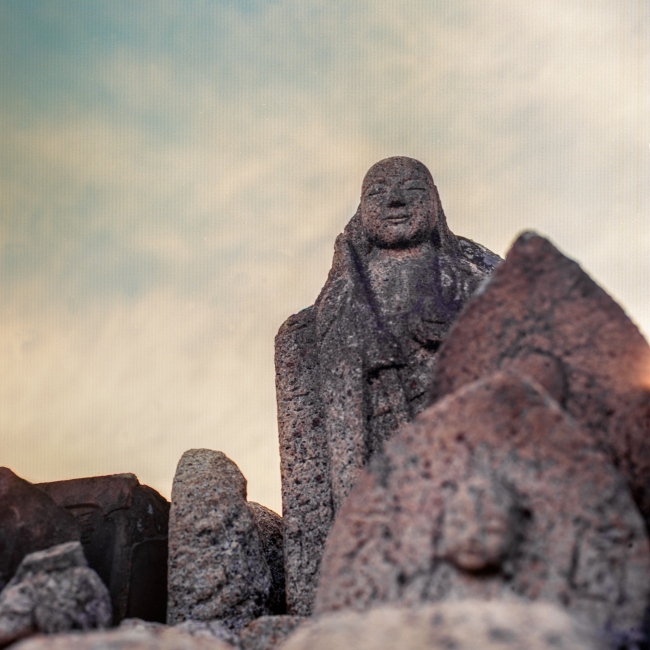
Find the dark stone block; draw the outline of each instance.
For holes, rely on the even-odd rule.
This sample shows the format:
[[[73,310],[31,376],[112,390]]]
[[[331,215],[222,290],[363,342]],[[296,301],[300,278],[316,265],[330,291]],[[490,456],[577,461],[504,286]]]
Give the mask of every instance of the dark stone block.
[[[73,517],[35,486],[14,474],[10,469],[4,467],[0,469],[0,590],[4,587],[14,574],[24,556],[30,553],[46,549],[52,546],[70,541],[78,541],[80,537],[79,526]]]
[[[97,572],[110,590],[115,624],[125,618],[140,618],[146,620],[164,622],[166,618],[167,584],[167,543],[169,503],[153,489],[140,484],[133,474],[116,475],[84,478],[37,484],[39,488],[76,518],[81,528],[81,541],[90,566]]]

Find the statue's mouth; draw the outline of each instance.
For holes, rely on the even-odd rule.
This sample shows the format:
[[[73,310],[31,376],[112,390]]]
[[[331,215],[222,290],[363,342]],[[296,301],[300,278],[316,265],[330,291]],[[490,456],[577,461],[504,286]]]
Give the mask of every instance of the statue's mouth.
[[[393,223],[402,223],[408,221],[410,218],[410,214],[403,214],[388,215],[384,217],[384,221],[387,221]]]

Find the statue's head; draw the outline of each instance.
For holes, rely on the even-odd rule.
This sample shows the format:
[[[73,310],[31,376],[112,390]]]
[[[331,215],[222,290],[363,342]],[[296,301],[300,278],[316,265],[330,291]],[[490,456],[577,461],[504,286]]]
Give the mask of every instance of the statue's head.
[[[430,171],[420,162],[408,157],[393,157],[382,160],[371,167],[363,180],[360,211],[363,228],[370,243],[380,248],[413,248],[432,238],[437,222],[440,209],[440,202]]]
[[[473,573],[489,570],[498,570],[513,551],[521,532],[522,523],[518,514],[518,503],[514,491],[498,480],[490,477],[478,475],[459,485],[458,489],[451,497],[446,505],[443,523],[441,556],[462,571]]]

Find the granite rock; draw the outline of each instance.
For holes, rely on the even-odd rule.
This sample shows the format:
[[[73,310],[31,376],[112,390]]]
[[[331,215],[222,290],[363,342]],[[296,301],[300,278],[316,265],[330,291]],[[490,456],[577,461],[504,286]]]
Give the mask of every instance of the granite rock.
[[[217,619],[236,632],[255,618],[269,613],[267,605],[271,582],[271,577],[255,522],[246,500],[246,481],[236,465],[221,452],[195,448],[184,453],[178,464],[172,488],[172,501],[169,524],[168,623],[172,625],[188,620],[209,621]]]
[[[271,586],[269,595],[268,604],[271,614],[276,615],[286,614],[286,597],[284,563],[283,530],[282,518],[276,513],[262,505],[255,502],[249,502],[248,504],[257,527],[265,558],[271,574]]]
[[[111,606],[108,590],[96,573],[88,567],[80,542],[69,542],[26,555],[13,578],[0,594],[0,647],[38,632],[50,634],[76,629],[86,630],[107,627],[111,621]]]
[[[548,603],[526,603],[502,601],[476,601],[468,600],[409,608],[382,606],[363,613],[353,612],[341,612],[324,616],[302,626],[281,646],[281,650],[327,650],[349,648],[357,650],[392,650],[397,647],[412,650],[597,650],[603,650],[607,647],[591,628],[573,619],[563,609]]]
[[[199,636],[216,639],[233,647],[239,647],[239,637],[233,631],[218,620],[208,621],[203,621],[187,620],[174,626],[174,629],[184,632],[193,636]]]
[[[12,650],[58,650],[233,650],[231,646],[216,639],[199,636],[194,636],[166,626],[161,626],[157,628],[116,628],[108,631],[87,633],[83,634],[75,633],[46,636],[37,636],[12,646]]]
[[[79,526],[73,517],[32,484],[19,477],[6,467],[0,467],[0,590],[4,587],[14,574],[20,563],[27,554],[48,548],[54,545],[80,539]]]
[[[239,643],[242,650],[271,650],[282,643],[297,627],[309,619],[305,617],[286,615],[284,616],[267,616],[261,617],[255,620],[242,630],[239,637]]]
[[[465,598],[492,599],[506,597],[551,601],[567,608],[572,614],[601,628],[632,636],[642,630],[650,596],[650,548],[644,523],[620,474],[590,436],[567,415],[540,385],[515,373],[503,371],[467,385],[436,403],[387,443],[384,454],[375,457],[341,509],[326,545],[316,601],[317,613],[347,608],[363,610],[383,601],[407,605]]]
[[[81,528],[81,540],[89,565],[97,572],[110,590],[115,624],[127,617],[163,622],[166,618],[167,584],[167,539],[169,504],[159,493],[147,486],[141,485],[134,474],[120,474],[36,484],[37,486],[74,517]]]
[[[467,306],[440,350],[433,376],[431,396],[434,401],[455,391],[461,386],[500,369],[510,368],[533,377],[545,387],[568,413],[604,448],[626,479],[646,522],[650,521],[650,347],[620,306],[582,270],[578,264],[561,253],[545,238],[530,232],[522,235],[515,241],[505,260]]]
[[[288,612],[292,614],[310,614],[323,545],[335,513],[352,487],[361,468],[401,424],[408,422],[426,406],[431,373],[435,366],[437,350],[464,304],[501,259],[485,248],[450,232],[432,176],[423,164],[410,158],[398,157],[382,160],[370,169],[363,181],[360,208],[337,240],[329,277],[314,305],[289,318],[280,329],[275,342],[276,384],[280,441]]]

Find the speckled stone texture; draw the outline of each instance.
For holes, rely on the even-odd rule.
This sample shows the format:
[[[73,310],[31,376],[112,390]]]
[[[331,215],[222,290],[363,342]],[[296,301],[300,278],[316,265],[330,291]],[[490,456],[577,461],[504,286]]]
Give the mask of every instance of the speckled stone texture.
[[[650,347],[618,304],[583,271],[578,264],[562,254],[548,240],[533,233],[525,233],[516,240],[506,258],[480,292],[467,306],[440,350],[433,378],[432,398],[437,399],[480,377],[502,368],[513,367],[532,376],[545,385],[565,409],[609,454],[630,485],[634,497],[646,520],[650,521]]]
[[[309,619],[305,617],[295,616],[287,615],[289,616],[266,616],[258,618],[251,623],[240,633],[239,644],[242,650],[272,650],[278,646],[300,625]]]
[[[376,608],[364,613],[342,612],[322,617],[302,626],[281,646],[281,650],[331,650],[335,649],[380,650],[408,649],[413,650],[603,650],[607,647],[591,628],[574,620],[558,607],[545,603],[525,603],[498,601],[488,602],[467,600],[462,602],[444,603],[408,609],[386,606]]]
[[[47,637],[40,636],[21,642],[11,648],[17,650],[232,650],[232,646],[215,639],[192,635],[164,626],[148,629],[140,628],[124,629],[118,628],[108,631],[83,634],[64,634]]]
[[[120,474],[36,484],[38,488],[44,491],[59,505],[72,514],[80,525],[82,542],[89,565],[97,572],[110,590],[115,624],[128,616],[162,622],[166,621],[167,587],[167,534],[170,503],[152,488],[141,485],[134,474]]]
[[[388,442],[384,454],[375,457],[342,507],[326,545],[316,603],[317,613],[347,608],[362,610],[383,601],[409,605],[453,599],[510,597],[557,602],[580,619],[621,634],[635,635],[642,629],[650,592],[650,553],[645,526],[625,484],[608,458],[539,385],[514,373],[501,372],[468,385],[435,404]]]
[[[288,612],[307,616],[311,610],[323,544],[336,511],[355,482],[358,472],[399,426],[411,420],[427,404],[428,390],[438,348],[461,308],[501,259],[485,248],[450,232],[432,176],[423,164],[405,156],[382,160],[371,168],[363,181],[360,208],[337,239],[330,276],[314,305],[287,319],[276,337],[276,385],[280,442]]]
[[[110,598],[107,588],[96,573],[88,567],[80,542],[69,542],[26,555],[13,578],[0,594],[0,648],[18,639],[40,632],[51,634],[77,629],[86,630],[110,626],[112,616]]]
[[[273,615],[286,615],[286,598],[283,543],[283,529],[282,518],[276,513],[262,505],[255,502],[249,502],[248,505],[257,527],[265,558],[271,574],[271,585],[268,602],[268,607]]]
[[[146,621],[142,619],[134,618],[130,618],[122,620],[119,626],[121,630],[132,629],[156,631],[166,627],[194,636],[206,637],[212,639],[216,639],[233,647],[239,648],[239,638],[237,634],[217,620],[209,621],[203,621],[189,620],[179,623],[172,627],[156,622]]]
[[[57,544],[80,539],[80,531],[76,520],[49,497],[32,484],[19,477],[7,467],[0,467],[0,590],[4,587],[14,574],[22,559],[29,553],[46,549]]]
[[[172,625],[190,619],[206,621],[218,619],[228,627],[237,631],[259,616],[269,613],[267,605],[271,582],[271,578],[256,525],[246,500],[246,481],[237,466],[221,452],[195,448],[184,453],[178,464],[172,488],[172,501],[169,524],[168,623]]]

